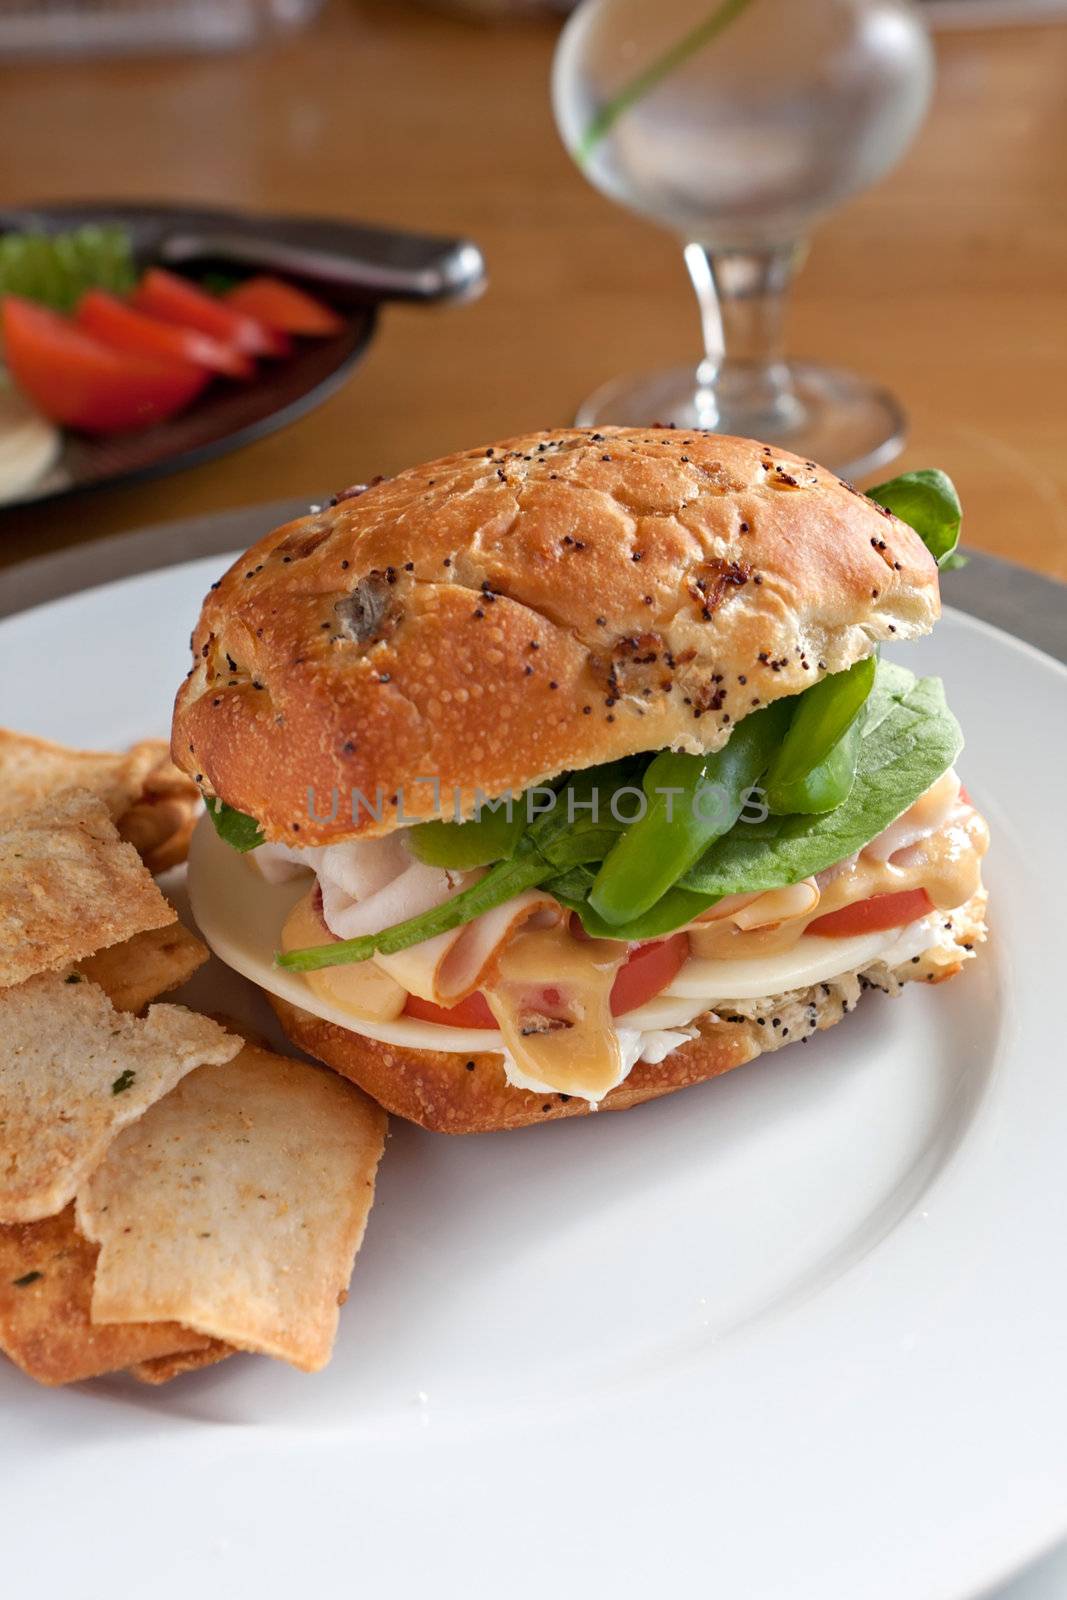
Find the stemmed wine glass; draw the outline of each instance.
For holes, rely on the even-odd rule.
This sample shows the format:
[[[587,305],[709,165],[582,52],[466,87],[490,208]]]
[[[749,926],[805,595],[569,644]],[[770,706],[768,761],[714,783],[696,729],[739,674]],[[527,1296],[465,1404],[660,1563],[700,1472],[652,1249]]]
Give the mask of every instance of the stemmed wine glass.
[[[553,68],[553,106],[564,143],[588,179],[607,195],[679,233],[699,305],[705,353],[700,365],[616,378],[601,387],[580,407],[578,423],[668,424],[764,438],[856,477],[897,454],[903,439],[904,415],[891,395],[852,373],[785,359],[782,337],[783,310],[791,279],[804,257],[806,236],[823,215],[888,172],[909,145],[924,116],[935,78],[931,42],[911,0],[602,0],[583,0],[562,33]]]

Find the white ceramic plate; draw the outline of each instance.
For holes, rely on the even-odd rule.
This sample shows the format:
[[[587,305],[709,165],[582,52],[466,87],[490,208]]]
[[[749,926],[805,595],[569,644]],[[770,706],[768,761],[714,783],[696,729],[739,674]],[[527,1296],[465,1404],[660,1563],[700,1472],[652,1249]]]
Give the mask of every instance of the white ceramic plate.
[[[0,1494],[4,1589],[19,1595],[178,1600],[323,1592],[484,1596],[711,1594],[737,1600],[958,1600],[977,1594],[1053,1541],[1067,1527],[1067,1326],[1063,911],[1067,897],[1062,836],[1067,672],[1010,637],[951,613],[932,639],[906,649],[910,666],[942,673],[969,740],[962,771],[992,825],[992,943],[958,982],[889,1001],[870,995],[846,1025],[723,1079],[632,1112],[458,1141],[395,1124],[333,1364],[315,1379],[245,1357],[155,1392],[121,1379],[50,1392],[0,1369]],[[0,722],[75,743],[107,746],[164,731],[200,597],[223,563],[214,559],[107,586],[0,625]],[[215,969],[192,985],[192,1001],[266,1019],[266,1007],[241,981]]]

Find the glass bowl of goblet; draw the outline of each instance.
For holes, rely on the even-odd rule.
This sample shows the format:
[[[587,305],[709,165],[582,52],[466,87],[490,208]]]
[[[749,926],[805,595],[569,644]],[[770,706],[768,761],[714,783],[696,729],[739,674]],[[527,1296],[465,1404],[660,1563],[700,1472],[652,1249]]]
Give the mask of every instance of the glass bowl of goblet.
[[[553,65],[553,103],[562,140],[588,180],[609,197],[678,234],[700,311],[704,353],[698,364],[614,378],[583,402],[579,423],[670,424],[766,439],[853,477],[872,470],[898,453],[905,419],[897,401],[872,381],[825,365],[786,359],[782,320],[790,284],[804,257],[807,239],[823,217],[888,173],[909,146],[923,120],[934,82],[933,46],[912,0],[583,0],[563,30]]]

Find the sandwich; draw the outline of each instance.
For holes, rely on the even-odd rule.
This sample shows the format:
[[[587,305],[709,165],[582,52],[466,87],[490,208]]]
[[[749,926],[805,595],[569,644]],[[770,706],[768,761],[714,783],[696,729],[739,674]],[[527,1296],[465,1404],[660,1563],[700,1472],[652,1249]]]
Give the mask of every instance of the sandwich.
[[[940,612],[938,565],[952,560],[961,516],[953,485],[941,472],[912,473],[865,495],[816,464],[750,440],[654,428],[540,432],[453,455],[345,493],[262,539],[211,588],[193,635],[193,665],[176,698],[172,753],[207,801],[190,850],[190,896],[199,927],[218,955],[265,990],[289,1038],[399,1115],[441,1132],[483,1132],[633,1105],[710,1078],[841,1021],[869,989],[896,995],[908,981],[939,983],[959,972],[985,935],[985,826],[955,770],[963,739],[937,678],[914,676],[891,648],[930,631]]]

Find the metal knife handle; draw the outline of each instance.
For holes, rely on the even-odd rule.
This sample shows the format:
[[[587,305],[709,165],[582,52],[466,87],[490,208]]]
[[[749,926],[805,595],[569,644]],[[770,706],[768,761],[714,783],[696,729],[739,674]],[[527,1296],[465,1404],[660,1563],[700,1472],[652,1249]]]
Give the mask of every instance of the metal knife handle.
[[[166,236],[161,243],[160,260],[176,265],[196,260],[208,260],[279,272],[312,280],[358,299],[432,300],[470,298],[485,286],[485,269],[480,250],[471,242],[359,225],[304,219],[262,218],[232,226],[180,228]]]
[[[0,210],[0,234],[8,230],[57,232],[86,223],[116,223],[129,229],[137,258],[143,263],[239,265],[253,269],[283,272],[331,287],[336,297],[353,301],[466,299],[477,295],[486,284],[483,255],[473,242],[327,219],[257,215],[194,207],[113,203],[81,204],[77,202],[37,208]]]

